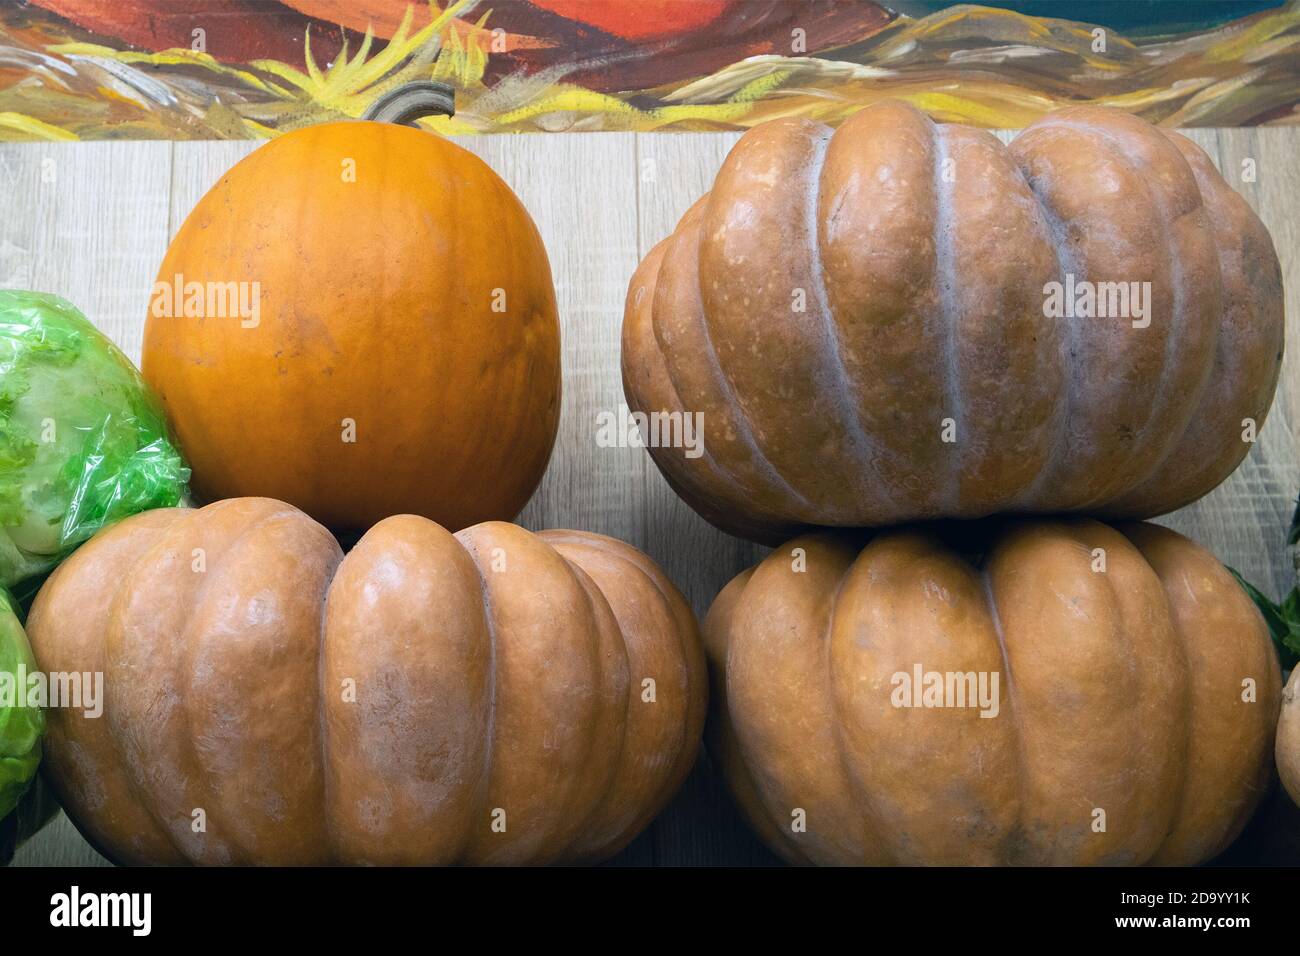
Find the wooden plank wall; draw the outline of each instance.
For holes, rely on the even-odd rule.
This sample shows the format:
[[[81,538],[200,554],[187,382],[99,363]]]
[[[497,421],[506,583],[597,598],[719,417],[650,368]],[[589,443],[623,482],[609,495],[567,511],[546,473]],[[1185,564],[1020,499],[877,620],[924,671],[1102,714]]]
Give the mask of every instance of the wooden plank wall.
[[[560,435],[548,474],[519,521],[531,528],[574,526],[626,539],[653,556],[679,585],[700,615],[726,581],[761,555],[762,549],[714,531],[674,496],[643,450],[597,447],[596,416],[623,401],[619,367],[620,326],[626,283],[638,261],[708,186],[737,134],[661,134],[496,136],[461,140],[502,175],[532,212],[549,251],[560,309],[564,344],[564,400]],[[150,287],[168,242],[204,191],[256,143],[103,142],[78,144],[0,144],[0,286],[54,291],[76,303],[138,363]],[[1275,597],[1290,585],[1282,541],[1300,481],[1296,430],[1300,423],[1300,348],[1287,353],[1281,388],[1256,449],[1231,479],[1205,499],[1161,521],[1201,541]],[[1190,130],[1260,214],[1272,232],[1283,265],[1290,343],[1300,342],[1300,129]],[[740,820],[705,757],[670,809],[615,862],[631,864],[742,864],[773,862]],[[105,864],[62,817],[18,853],[19,864]],[[1242,161],[1255,159],[1257,181],[1242,182]]]

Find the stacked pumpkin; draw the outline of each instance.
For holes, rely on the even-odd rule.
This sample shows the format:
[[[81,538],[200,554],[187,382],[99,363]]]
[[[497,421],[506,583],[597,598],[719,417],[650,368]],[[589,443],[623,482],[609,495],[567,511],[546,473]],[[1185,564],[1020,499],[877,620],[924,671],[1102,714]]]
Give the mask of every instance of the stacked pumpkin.
[[[85,835],[111,859],[129,863],[322,864],[544,863],[604,860],[634,838],[666,803],[696,760],[705,715],[705,666],[695,617],[675,587],[647,557],[621,541],[570,530],[532,534],[510,523],[540,481],[555,439],[560,403],[559,329],[547,255],[533,222],[515,195],[480,159],[443,139],[405,126],[371,122],[322,125],[282,136],[232,168],[191,212],[164,259],[146,327],[143,366],[194,469],[193,486],[206,508],[147,510],[101,533],[62,564],[41,590],[28,621],[32,647],[42,670],[104,673],[103,717],[63,708],[49,712],[46,765],[64,806]],[[345,556],[330,529],[357,544]]]
[[[63,708],[49,712],[46,759],[65,808],[93,842],[118,862],[300,865],[337,862],[378,864],[513,863],[600,860],[620,849],[648,823],[676,789],[694,761],[703,722],[704,670],[693,616],[673,586],[644,555],[622,542],[582,532],[531,533],[505,522],[484,522],[453,535],[425,517],[398,515],[377,523],[345,557],[330,532],[294,507],[268,498],[234,498],[196,510],[160,509],[126,519],[79,550],[55,572],[33,606],[29,628],[43,670],[103,672],[107,698],[101,719]]]
[[[1000,521],[881,532],[802,533],[722,591],[703,626],[712,671],[711,747],[750,822],[775,851],[793,862],[942,864],[1196,863],[1213,857],[1242,830],[1270,776],[1280,690],[1279,664],[1263,619],[1231,575],[1209,553],[1169,530],[1127,522],[1175,510],[1223,482],[1267,414],[1281,365],[1283,331],[1280,267],[1267,230],[1193,142],[1127,115],[1095,107],[1060,110],[1004,146],[993,135],[959,126],[940,126],[906,104],[878,104],[857,113],[837,130],[796,118],[768,122],[741,137],[711,189],[646,257],[630,284],[623,331],[624,389],[633,410],[649,416],[704,412],[704,455],[688,457],[670,447],[651,448],[668,483],[701,515],[724,530],[773,544],[810,529],[1006,516]],[[1126,522],[1114,527],[1083,517],[1010,517],[1024,513],[1081,513]]]

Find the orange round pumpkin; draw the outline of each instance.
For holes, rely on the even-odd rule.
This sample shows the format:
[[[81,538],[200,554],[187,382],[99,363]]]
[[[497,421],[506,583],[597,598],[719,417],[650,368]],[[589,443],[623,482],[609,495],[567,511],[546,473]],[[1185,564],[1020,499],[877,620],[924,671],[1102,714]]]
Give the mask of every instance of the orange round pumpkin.
[[[866,544],[829,531],[795,539],[731,582],[718,596],[703,625],[714,693],[708,739],[740,805],[766,843],[790,861],[823,864],[1195,864],[1212,858],[1235,838],[1268,788],[1280,686],[1278,662],[1263,618],[1228,571],[1200,546],[1164,528],[1141,524],[1115,529],[1090,519],[1017,523],[993,537],[946,541],[927,531],[887,531]]]
[[[289,501],[332,528],[363,530],[388,514],[419,513],[454,530],[488,519],[510,519],[523,507],[545,470],[557,430],[561,391],[558,319],[548,259],[537,229],[517,197],[481,159],[437,135],[385,122],[346,122],[307,127],[269,142],[234,166],[195,207],[174,239],[160,269],[144,333],[142,374],[156,389],[194,471],[193,488],[205,500],[251,494]]]
[[[103,715],[96,718],[66,707],[49,712],[45,766],[67,812],[94,845],[125,863],[286,864],[532,864],[599,860],[613,854],[645,827],[683,780],[698,753],[706,696],[703,656],[694,617],[679,592],[644,554],[612,538],[572,531],[530,532],[493,521],[452,534],[421,516],[394,516],[375,525],[345,557],[326,529],[290,505],[267,499],[229,499],[198,510],[160,509],[126,519],[83,545],[42,587],[29,617],[30,642],[42,670],[104,673]]]
[[[1006,148],[990,132],[936,123],[909,105],[885,103],[862,109],[836,130],[797,117],[767,122],[747,132],[731,151],[709,192],[644,259],[629,285],[623,332],[623,374],[628,403],[636,413],[703,416],[703,455],[654,446],[654,460],[686,502],[723,530],[774,543],[807,526],[880,526],[941,517],[970,518],[1006,512],[1082,511],[1112,517],[1148,517],[1178,508],[1217,486],[1242,460],[1270,405],[1280,368],[1283,334],[1281,271],[1268,231],[1193,142],[1119,111],[1090,107],[1063,109],[1030,126]]]

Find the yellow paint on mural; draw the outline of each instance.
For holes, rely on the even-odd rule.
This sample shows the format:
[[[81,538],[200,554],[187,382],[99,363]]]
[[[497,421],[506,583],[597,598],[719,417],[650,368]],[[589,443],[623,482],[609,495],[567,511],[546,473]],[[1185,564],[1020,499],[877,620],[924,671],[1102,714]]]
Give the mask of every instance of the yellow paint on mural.
[[[33,139],[56,141],[75,141],[80,138],[74,133],[52,125],[35,118],[14,112],[0,112],[0,128],[12,130]]]

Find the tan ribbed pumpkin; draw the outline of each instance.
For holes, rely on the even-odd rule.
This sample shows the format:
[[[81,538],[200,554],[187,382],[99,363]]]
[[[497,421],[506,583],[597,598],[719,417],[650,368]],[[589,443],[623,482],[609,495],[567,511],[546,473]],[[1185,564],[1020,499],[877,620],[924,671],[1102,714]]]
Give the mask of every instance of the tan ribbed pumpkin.
[[[680,448],[653,448],[658,467],[690,505],[724,530],[773,543],[806,526],[880,526],[927,518],[1083,510],[1109,517],[1145,517],[1173,510],[1203,495],[1230,474],[1247,452],[1244,418],[1262,426],[1279,373],[1284,331],[1280,268],[1268,231],[1195,143],[1121,112],[1095,107],[1066,108],[1029,127],[1005,148],[990,132],[935,123],[909,105],[888,102],[863,109],[836,130],[803,119],[780,119],[753,128],[734,146],[710,191],[644,259],[629,285],[623,333],[624,390],[634,412],[703,413],[705,454],[690,459]],[[1087,288],[1097,293],[1092,309],[1124,311],[1117,282],[1138,283],[1125,316],[1049,318],[1052,282],[1085,314]],[[1136,314],[1148,282],[1146,318]]]
[[[865,545],[831,531],[797,538],[733,580],[718,596],[703,625],[714,694],[707,741],[749,820],[773,849],[793,862],[825,864],[1194,864],[1210,859],[1235,839],[1268,787],[1280,689],[1280,670],[1265,623],[1241,587],[1212,555],[1186,538],[1154,525],[1109,526],[1086,519],[1018,523],[992,537],[947,541],[919,531],[888,531]]]
[[[643,830],[685,777],[698,751],[707,689],[695,618],[677,590],[648,558],[623,542],[578,531],[531,532],[494,521],[451,534],[422,516],[396,516],[377,523],[345,557],[328,531],[292,506],[266,498],[227,499],[199,510],[157,509],[125,520],[83,545],[44,585],[28,619],[34,654],[44,671],[104,672],[104,715],[95,720],[72,708],[50,711],[46,768],[67,812],[92,842],[118,862],[234,864],[533,864],[604,859]]]

